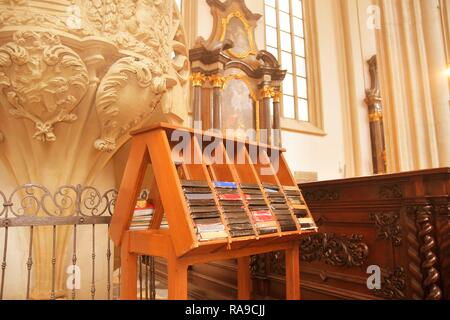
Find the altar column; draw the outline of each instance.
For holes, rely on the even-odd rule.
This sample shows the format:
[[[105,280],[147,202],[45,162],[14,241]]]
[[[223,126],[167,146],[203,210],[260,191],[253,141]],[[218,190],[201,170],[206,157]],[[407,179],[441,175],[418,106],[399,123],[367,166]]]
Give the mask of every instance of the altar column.
[[[265,142],[271,146],[272,140],[272,128],[270,107],[270,101],[273,95],[274,91],[273,87],[268,85],[264,85],[261,89],[260,95],[262,99],[261,110],[260,114],[262,115],[261,123],[261,129],[266,130],[267,139],[262,139],[260,131],[260,138],[261,142]]]
[[[197,122],[201,122],[202,120],[202,94],[203,86],[205,82],[206,78],[202,73],[194,73],[191,77],[193,89],[193,119],[194,123]]]
[[[280,90],[276,89],[273,94],[273,122],[274,136],[274,140],[273,142],[275,147],[280,147],[282,146],[281,129],[281,119],[280,103],[282,94]]]
[[[225,77],[221,75],[212,75],[209,79],[213,87],[213,102],[212,106],[213,114],[213,126],[212,124],[213,129],[217,129],[221,130],[222,128],[222,96],[225,83]]]

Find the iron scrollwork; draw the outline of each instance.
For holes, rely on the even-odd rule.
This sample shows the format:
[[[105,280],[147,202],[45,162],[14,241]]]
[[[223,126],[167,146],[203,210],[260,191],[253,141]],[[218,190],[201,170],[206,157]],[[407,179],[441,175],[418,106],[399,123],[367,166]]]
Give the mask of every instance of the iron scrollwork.
[[[0,227],[6,227],[13,221],[18,221],[25,218],[28,219],[26,225],[33,225],[33,218],[37,218],[41,219],[39,223],[42,226],[42,217],[51,219],[56,218],[64,218],[79,217],[81,223],[86,216],[93,219],[104,217],[111,217],[113,214],[117,196],[117,191],[112,189],[102,193],[95,188],[90,186],[72,185],[61,186],[53,194],[49,189],[42,185],[36,184],[27,184],[16,187],[7,198],[4,192],[0,191]]]

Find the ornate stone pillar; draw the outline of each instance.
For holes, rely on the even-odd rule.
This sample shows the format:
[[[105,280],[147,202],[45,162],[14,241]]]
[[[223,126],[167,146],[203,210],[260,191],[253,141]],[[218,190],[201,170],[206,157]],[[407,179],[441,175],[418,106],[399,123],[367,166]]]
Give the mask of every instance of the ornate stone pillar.
[[[223,90],[225,83],[225,76],[218,74],[216,74],[209,77],[209,81],[211,82],[213,89],[213,101],[212,105],[213,115],[213,129],[217,129],[219,130],[228,128],[222,128],[222,96]]]
[[[0,160],[6,169],[1,175],[9,175],[17,185],[4,187],[14,188],[18,185],[32,183],[44,185],[52,194],[62,185],[101,185],[108,188],[118,188],[114,183],[114,174],[108,166],[116,152],[130,140],[129,132],[157,121],[169,121],[181,124],[186,121],[189,69],[188,54],[180,16],[174,1],[119,1],[24,0],[0,2],[0,135],[4,138],[0,146]],[[59,226],[54,236],[52,229],[39,228],[34,232],[33,251],[33,298],[46,299],[64,296],[66,289],[67,248],[71,232],[68,228]],[[21,277],[26,271],[17,266],[8,266],[7,277]],[[27,236],[23,236],[24,248],[28,245]],[[22,247],[19,242],[14,247]]]

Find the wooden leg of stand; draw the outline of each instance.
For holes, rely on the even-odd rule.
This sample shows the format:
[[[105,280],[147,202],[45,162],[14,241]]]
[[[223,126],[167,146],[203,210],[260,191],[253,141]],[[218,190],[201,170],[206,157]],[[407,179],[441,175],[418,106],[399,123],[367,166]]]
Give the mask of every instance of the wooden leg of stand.
[[[299,257],[299,245],[295,244],[291,249],[286,250],[286,300],[300,300],[300,280]]]
[[[241,257],[243,258],[238,258],[238,299],[241,300],[250,300],[251,298],[251,285],[250,262],[250,257]]]
[[[167,260],[168,267],[168,300],[188,300],[188,275],[187,271],[189,267],[175,258],[171,258]]]
[[[137,300],[137,255],[129,253],[129,237],[126,233],[122,242],[121,251],[121,271],[120,294],[120,300]]]

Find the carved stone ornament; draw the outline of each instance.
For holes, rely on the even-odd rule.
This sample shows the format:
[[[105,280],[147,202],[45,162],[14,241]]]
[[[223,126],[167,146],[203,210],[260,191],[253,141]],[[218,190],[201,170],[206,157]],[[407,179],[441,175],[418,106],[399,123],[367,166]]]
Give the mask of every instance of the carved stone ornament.
[[[319,261],[323,261],[330,265],[340,267],[358,267],[364,264],[369,254],[369,249],[367,244],[363,242],[363,236],[359,235],[353,235],[349,237],[344,235],[340,236],[334,234],[322,233],[309,236],[301,241],[301,259],[308,262]]]
[[[396,267],[394,271],[388,270],[382,270],[381,290],[374,290],[374,294],[385,299],[394,300],[401,300],[405,299],[406,278],[406,274],[404,268],[400,267]]]
[[[376,213],[370,213],[370,220],[374,222],[377,229],[377,237],[380,239],[391,240],[394,246],[400,246],[402,242],[401,228],[398,224],[399,214],[394,212],[378,212]]]
[[[56,137],[53,131],[54,125],[60,122],[73,122],[77,120],[77,116],[73,112],[87,91],[89,81],[86,67],[79,56],[69,47],[62,45],[59,37],[50,32],[20,31],[14,34],[13,41],[0,47],[0,87],[9,104],[9,113],[15,117],[28,119],[34,123],[36,132],[33,137],[40,141],[55,141]]]
[[[160,63],[164,72],[169,72],[170,60],[167,58],[172,49],[171,41],[161,41],[161,39],[169,38],[173,32],[169,17],[173,14],[174,8],[172,1],[153,0],[60,0],[41,1],[35,0],[24,0],[22,1],[6,1],[6,5],[0,2],[0,27],[30,25],[46,28],[50,28],[59,30],[83,37],[90,36],[98,36],[110,41],[121,49],[133,51],[151,59],[161,59]],[[57,13],[65,14],[49,14],[53,10]],[[50,6],[40,3],[42,2],[50,3]]]
[[[112,151],[116,149],[116,139],[122,136],[140,123],[154,111],[155,107],[160,103],[162,96],[166,89],[172,87],[176,84],[176,80],[169,79],[162,76],[162,73],[157,71],[157,66],[149,60],[140,59],[131,57],[127,57],[119,60],[110,68],[100,84],[96,98],[96,108],[101,123],[102,137],[95,142],[95,148],[102,151]],[[142,97],[131,104],[121,96],[128,97],[131,94]],[[126,95],[121,94],[125,91]]]

